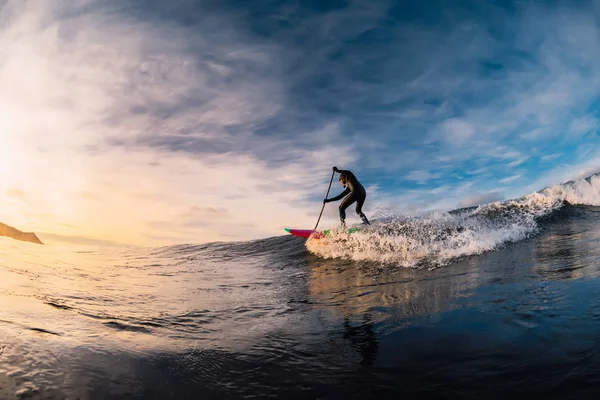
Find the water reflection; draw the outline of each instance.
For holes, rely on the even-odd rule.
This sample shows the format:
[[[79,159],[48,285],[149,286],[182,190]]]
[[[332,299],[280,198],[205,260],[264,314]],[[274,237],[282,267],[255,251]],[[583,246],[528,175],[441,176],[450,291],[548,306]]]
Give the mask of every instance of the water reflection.
[[[396,318],[435,314],[451,308],[453,304],[448,300],[464,295],[471,289],[477,286],[480,276],[466,263],[453,265],[451,270],[447,269],[434,271],[405,269],[389,271],[364,267],[354,264],[342,266],[340,261],[314,259],[309,265],[309,273],[308,290],[315,306],[331,312],[341,319],[368,314],[372,314],[375,322],[391,317]]]
[[[376,334],[374,330],[374,324],[369,313],[365,313],[362,317],[363,317],[362,323],[357,326],[352,326],[349,316],[345,316],[343,324],[344,332],[343,338],[349,340],[353,347],[357,349],[361,357],[360,365],[368,366],[373,365],[379,352],[379,345]]]
[[[466,295],[479,283],[479,275],[471,264],[454,265],[452,270],[439,270],[435,271],[404,269],[389,271],[358,264],[346,264],[338,260],[323,260],[315,258],[309,261],[308,272],[308,291],[313,307],[325,321],[324,326],[332,332],[338,332],[348,347],[353,349],[359,357],[359,364],[364,367],[374,366],[380,354],[380,341],[382,336],[415,323],[420,318],[425,318],[451,309],[458,306],[451,300]]]
[[[545,225],[543,234],[537,237],[534,255],[536,263],[535,271],[546,278],[561,280],[597,276],[600,256],[600,228],[597,223],[594,209],[588,208],[584,210],[578,209],[570,209],[571,218],[566,218],[557,223]]]

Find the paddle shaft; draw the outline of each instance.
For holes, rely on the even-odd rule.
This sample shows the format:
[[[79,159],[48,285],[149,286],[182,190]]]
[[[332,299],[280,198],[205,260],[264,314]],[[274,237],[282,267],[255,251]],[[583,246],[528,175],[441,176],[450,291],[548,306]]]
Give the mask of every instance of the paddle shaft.
[[[320,221],[325,205],[325,203],[324,202],[318,219],[314,229],[316,230]],[[327,199],[332,183],[335,173],[333,170],[327,193],[325,197]]]

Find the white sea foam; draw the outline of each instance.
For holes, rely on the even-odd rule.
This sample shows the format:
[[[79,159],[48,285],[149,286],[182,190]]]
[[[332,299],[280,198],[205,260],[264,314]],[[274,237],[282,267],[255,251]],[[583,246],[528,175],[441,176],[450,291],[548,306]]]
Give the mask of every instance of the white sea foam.
[[[506,243],[520,241],[536,233],[539,228],[538,219],[568,204],[600,206],[600,176],[596,175],[586,179],[553,186],[517,199],[483,205],[473,210],[453,213],[434,213],[419,217],[409,217],[401,215],[387,215],[380,219],[372,226],[349,235],[344,231],[335,231],[325,239],[308,239],[307,246],[311,252],[325,258],[339,258],[386,263],[412,267],[421,265],[438,266],[458,257],[477,254],[494,249]]]

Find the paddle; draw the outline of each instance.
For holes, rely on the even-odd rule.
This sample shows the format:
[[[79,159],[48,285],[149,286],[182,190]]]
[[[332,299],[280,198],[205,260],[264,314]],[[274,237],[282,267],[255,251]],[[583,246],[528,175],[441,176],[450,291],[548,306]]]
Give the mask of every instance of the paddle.
[[[325,198],[327,198],[331,187],[335,172],[335,169],[332,173],[331,179],[329,185]],[[316,230],[320,221],[325,205],[325,203],[324,202],[318,219],[314,229]]]

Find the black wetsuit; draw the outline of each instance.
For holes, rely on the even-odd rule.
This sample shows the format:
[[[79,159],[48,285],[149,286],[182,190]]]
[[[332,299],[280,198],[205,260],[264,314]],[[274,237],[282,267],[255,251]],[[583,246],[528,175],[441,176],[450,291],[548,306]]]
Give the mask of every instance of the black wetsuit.
[[[346,215],[345,211],[352,203],[356,202],[356,211],[364,223],[369,224],[367,217],[362,212],[362,207],[366,199],[366,190],[351,171],[345,170],[337,170],[340,174],[340,179],[344,179],[347,186],[344,192],[335,197],[324,200],[327,202],[336,201],[346,196],[339,207],[340,220],[344,226]]]

